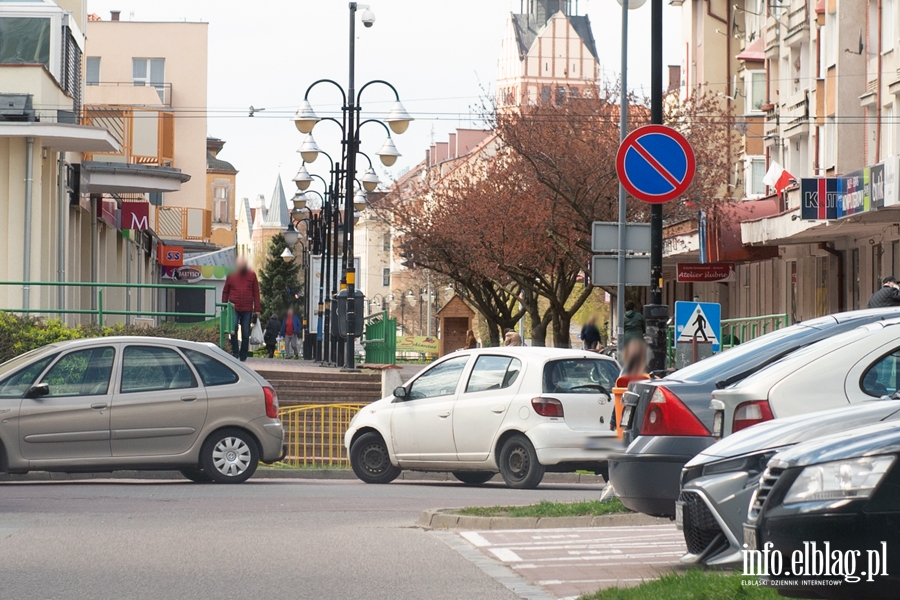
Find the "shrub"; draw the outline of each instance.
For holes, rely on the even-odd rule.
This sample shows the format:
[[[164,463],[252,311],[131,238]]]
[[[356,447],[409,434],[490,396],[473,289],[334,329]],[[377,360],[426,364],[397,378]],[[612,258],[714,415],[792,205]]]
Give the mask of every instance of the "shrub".
[[[112,326],[101,326],[94,324],[70,327],[58,319],[44,319],[33,317],[25,317],[0,311],[0,363],[33,349],[52,343],[75,339],[124,335],[136,336],[164,337],[190,341],[219,343],[218,327],[211,327],[208,323],[188,324],[179,324],[166,322],[152,328],[144,328],[120,324]]]

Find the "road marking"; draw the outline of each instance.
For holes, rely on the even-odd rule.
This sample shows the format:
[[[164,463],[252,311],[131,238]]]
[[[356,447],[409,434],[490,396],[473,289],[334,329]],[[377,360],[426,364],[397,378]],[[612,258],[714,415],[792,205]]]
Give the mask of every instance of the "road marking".
[[[461,532],[460,535],[469,542],[476,547],[485,547],[493,545],[481,535],[476,532]]]
[[[500,560],[503,562],[521,562],[522,558],[518,556],[515,552],[507,548],[490,548],[489,551],[493,554]]]

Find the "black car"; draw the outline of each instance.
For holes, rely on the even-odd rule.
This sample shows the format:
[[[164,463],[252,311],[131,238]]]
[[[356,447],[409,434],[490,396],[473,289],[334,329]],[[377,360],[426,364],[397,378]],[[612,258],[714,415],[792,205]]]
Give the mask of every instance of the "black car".
[[[769,462],[752,499],[744,532],[746,574],[761,575],[783,595],[791,597],[840,599],[900,598],[900,449],[900,425],[896,421],[861,428],[800,444],[777,455]]]
[[[770,333],[684,368],[662,379],[632,382],[623,397],[622,427],[627,451],[609,455],[610,481],[623,504],[631,510],[657,516],[674,518],[682,467],[693,457],[717,441],[713,433],[713,412],[710,408],[711,392],[734,384],[796,350],[834,335],[871,322],[900,316],[900,307],[846,312],[810,320]]]

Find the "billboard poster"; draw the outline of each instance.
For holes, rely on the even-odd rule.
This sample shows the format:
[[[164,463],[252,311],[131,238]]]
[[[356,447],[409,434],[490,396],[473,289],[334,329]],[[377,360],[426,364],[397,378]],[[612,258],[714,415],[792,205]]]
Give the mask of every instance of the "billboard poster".
[[[323,339],[322,322],[317,312],[320,295],[320,288],[324,283],[322,269],[322,255],[312,255],[310,258],[309,269],[310,269],[309,276],[307,304],[308,326],[308,331],[319,339]]]
[[[439,353],[439,342],[437,336],[398,336],[396,340],[396,351],[401,352]]]
[[[842,177],[842,186],[840,211],[837,217],[844,217],[862,213],[868,211],[870,207],[870,200],[868,192],[868,169],[864,169],[853,172]]]
[[[893,156],[886,159],[883,164],[884,174],[884,206],[895,206],[900,204],[900,178],[900,156]]]
[[[801,182],[801,219],[806,220],[823,220],[840,218],[840,200],[841,182],[840,178],[803,178]]]

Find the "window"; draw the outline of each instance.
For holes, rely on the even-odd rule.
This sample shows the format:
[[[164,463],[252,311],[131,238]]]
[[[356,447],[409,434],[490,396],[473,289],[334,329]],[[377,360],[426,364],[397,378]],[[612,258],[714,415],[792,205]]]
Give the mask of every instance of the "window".
[[[93,85],[100,85],[100,57],[86,57],[86,85],[92,86]]]
[[[382,275],[382,286],[386,287],[390,287],[391,273],[390,268],[384,267]]]
[[[197,387],[197,382],[192,372],[181,356],[173,350],[165,348],[146,346],[129,346],[124,349],[123,359],[121,393],[145,392],[172,389],[181,389]]]
[[[165,59],[161,58],[133,58],[133,84],[136,86],[143,86],[148,85],[156,87],[162,103],[165,99],[165,92],[164,88],[165,78]]]
[[[213,221],[217,223],[230,223],[228,207],[228,188],[225,186],[218,186],[214,188],[213,211]]]
[[[561,105],[565,103],[567,91],[565,87],[559,85],[556,89],[556,104]]]
[[[825,28],[818,31],[825,36],[825,47],[826,66],[833,66],[837,61],[837,23],[836,12],[827,12],[825,19]]]
[[[871,278],[873,291],[881,288],[881,284],[883,269],[883,260],[884,248],[881,243],[876,243],[871,246],[872,259],[871,264],[872,271]]]
[[[566,360],[549,361],[544,367],[543,380],[543,393],[597,393],[601,391],[609,392],[613,388],[619,373],[618,369],[613,361],[594,359],[570,359]]]
[[[746,76],[746,113],[757,112],[761,112],[762,107],[766,101],[766,72],[762,70],[756,71],[749,71]]]
[[[836,125],[835,116],[825,117],[825,163],[824,168],[826,169],[833,168],[836,163],[836,152],[837,146]]]
[[[746,178],[746,195],[749,197],[760,197],[765,195],[766,186],[763,182],[766,170],[766,163],[764,157],[752,157],[748,159],[748,172]]]
[[[51,354],[12,374],[0,381],[0,398],[20,398],[33,384],[37,378],[47,366],[51,362],[56,358],[57,354]]]
[[[49,370],[40,381],[49,385],[49,397],[107,395],[109,383],[115,351],[111,346],[74,351],[61,357]]]
[[[391,250],[391,232],[385,232],[382,237],[382,250],[387,252]]]
[[[517,381],[522,368],[521,362],[517,359],[509,357],[484,355],[478,357],[471,373],[465,392],[472,393],[493,390],[498,390],[507,388]]]
[[[228,367],[219,361],[200,352],[186,349],[181,350],[188,358],[194,366],[199,374],[204,386],[208,387],[213,386],[224,385],[236,383],[239,379],[238,375]]]
[[[895,394],[898,390],[898,375],[900,375],[900,348],[876,361],[864,374],[860,383],[862,391],[867,394],[876,397]]]
[[[892,51],[894,42],[894,13],[893,0],[882,0],[882,52]]]
[[[429,398],[451,395],[456,393],[457,386],[463,370],[468,361],[469,356],[461,356],[438,364],[427,371],[413,382],[410,388],[408,396],[410,400]]]
[[[850,260],[850,275],[852,290],[852,310],[858,310],[860,306],[860,277],[859,279],[860,264],[859,249],[854,247],[851,251]]]
[[[551,88],[548,86],[541,86],[541,104],[549,104],[551,100]]]
[[[0,20],[0,64],[42,64],[50,68],[50,36],[51,20],[47,18],[3,17]]]
[[[893,106],[884,106],[882,113],[881,138],[881,150],[880,157],[882,160],[893,155],[894,151],[894,142],[893,135],[895,128],[893,121]]]

